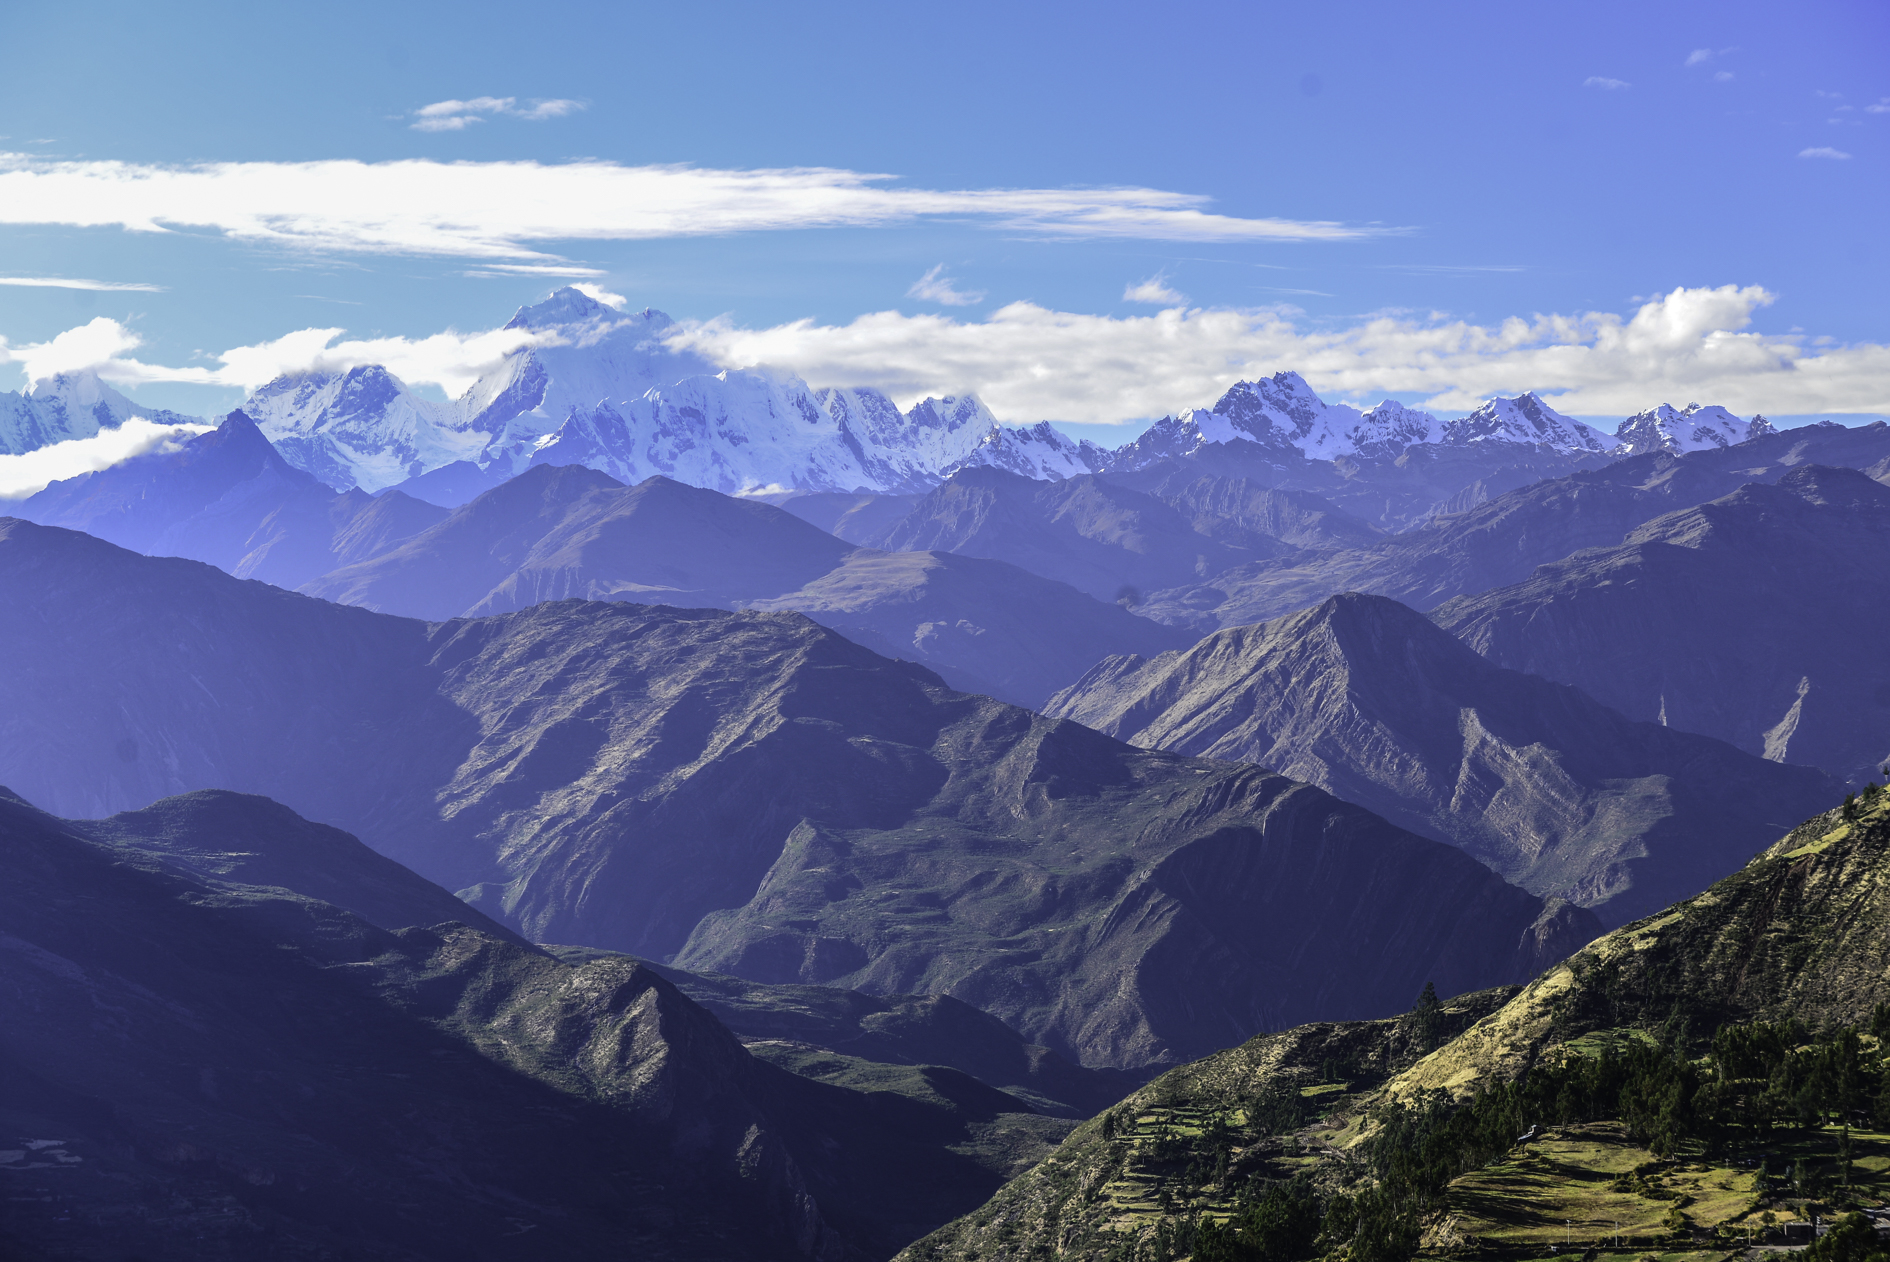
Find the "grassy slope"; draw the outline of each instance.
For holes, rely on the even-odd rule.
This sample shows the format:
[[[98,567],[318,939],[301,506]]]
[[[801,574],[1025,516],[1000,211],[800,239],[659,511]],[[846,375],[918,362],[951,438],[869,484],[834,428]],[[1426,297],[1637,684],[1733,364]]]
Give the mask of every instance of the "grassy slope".
[[[1606,1039],[1708,1034],[1722,1022],[1798,1018],[1813,1026],[1863,1022],[1890,993],[1890,948],[1884,940],[1890,793],[1848,823],[1835,811],[1816,817],[1703,894],[1600,939],[1522,989],[1461,997],[1446,1011],[1462,1030],[1432,1053],[1417,1056],[1411,1019],[1304,1027],[1265,1037],[1172,1071],[1108,1114],[1129,1123],[1107,1140],[1103,1117],[1080,1126],[1055,1154],[975,1213],[942,1228],[900,1255],[910,1261],[1114,1258],[1172,1217],[1226,1213],[1239,1183],[1307,1171],[1322,1187],[1344,1187],[1359,1177],[1358,1144],[1371,1133],[1370,1106],[1439,1090],[1464,1099],[1483,1083],[1511,1078],[1544,1055],[1582,1054]],[[1453,1182],[1448,1213],[1427,1225],[1426,1252],[1444,1256],[1543,1255],[1565,1246],[1658,1255],[1672,1235],[1665,1221],[1677,1198],[1697,1235],[1688,1256],[1763,1229],[1762,1213],[1782,1222],[1814,1212],[1819,1202],[1775,1181],[1766,1199],[1757,1199],[1754,1167],[1658,1162],[1613,1122],[1551,1129],[1538,1144]],[[1746,1160],[1765,1152],[1775,1174],[1804,1156],[1816,1184],[1828,1191],[1837,1181],[1837,1132],[1827,1129],[1777,1130],[1746,1146]],[[1890,1197],[1890,1135],[1853,1132],[1852,1195],[1865,1204]],[[1269,1136],[1249,1106],[1288,1090],[1317,1105],[1317,1117]],[[1340,1089],[1323,1082],[1325,1062],[1336,1059],[1356,1067]]]

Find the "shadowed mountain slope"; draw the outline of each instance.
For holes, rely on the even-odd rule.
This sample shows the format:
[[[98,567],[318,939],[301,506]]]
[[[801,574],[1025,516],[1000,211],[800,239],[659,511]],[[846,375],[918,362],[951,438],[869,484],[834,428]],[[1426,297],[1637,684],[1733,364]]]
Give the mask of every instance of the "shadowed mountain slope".
[[[1629,719],[1569,687],[1493,666],[1417,612],[1384,597],[1349,594],[1270,623],[1218,632],[1188,650],[1149,659],[1111,658],[1052,701],[1046,713],[1080,722],[1143,747],[1255,763],[1316,785],[1412,830],[1460,846],[1521,887],[1591,907],[1610,924],[1644,915],[1735,869],[1788,826],[1844,792],[1841,783],[1813,768],[1773,764],[1712,739]]]
[[[1360,591],[1389,596],[1424,611],[1452,598],[1522,581],[1537,567],[1584,548],[1615,546],[1630,531],[1660,515],[1723,496],[1747,483],[1776,481],[1794,469],[1814,462],[1862,469],[1890,457],[1890,425],[1877,422],[1862,427],[1809,426],[1728,446],[1676,456],[1660,452],[1617,460],[1602,467],[1526,486],[1368,547],[1250,562],[1200,582],[1151,594],[1138,611],[1145,616],[1202,632],[1265,621],[1315,604],[1340,591]]]
[[[278,889],[212,880],[123,844],[106,844],[13,798],[0,797],[0,986],[9,1011],[34,1017],[0,1024],[0,1114],[9,1135],[45,1136],[51,1144],[0,1153],[16,1179],[50,1184],[63,1218],[15,1203],[4,1223],[11,1256],[471,1259],[619,1257],[626,1237],[658,1258],[841,1258],[846,1245],[826,1222],[764,1104],[800,1085],[751,1060],[717,1022],[648,970],[620,960],[572,969],[519,944],[454,923],[385,931],[337,907]],[[222,844],[211,815],[187,806],[171,841],[201,853]]]
[[[378,498],[356,489],[340,494],[309,474],[288,464],[242,411],[234,411],[214,431],[189,438],[173,448],[131,458],[114,466],[50,485],[15,508],[16,515],[42,524],[77,529],[147,555],[176,555],[209,562],[230,573],[291,588],[424,530],[445,512],[395,491]]]
[[[830,983],[880,994],[946,993],[991,1013],[1031,1040],[1089,1064],[1136,1066],[1176,1059],[1312,1013],[1368,1015],[1394,1009],[1428,976],[1459,990],[1528,975],[1593,935],[1592,916],[1527,895],[1452,848],[1410,835],[1310,787],[1249,767],[1140,751],[1078,726],[949,689],[921,667],[884,660],[799,616],[564,601],[497,617],[426,625],[241,582],[195,563],[137,557],[94,539],[14,521],[0,525],[0,583],[21,597],[0,608],[0,652],[38,668],[0,676],[0,776],[65,812],[90,815],[205,786],[260,792],[347,830],[535,938],[622,950],[763,982]]]
[[[881,1064],[949,1066],[1016,1097],[1039,1112],[1058,1117],[1087,1118],[1114,1103],[1134,1087],[1134,1079],[1117,1071],[1082,1068],[1047,1048],[1029,1043],[995,1017],[945,995],[873,995],[834,987],[757,983],[725,974],[697,973],[652,963],[654,970],[712,1013],[756,1052],[765,1043],[828,1051]],[[562,956],[583,948],[551,948]]]
[[[312,595],[387,612],[437,619],[513,611],[542,601],[573,597],[706,607],[796,610],[886,655],[917,660],[940,670],[953,685],[1034,706],[1108,653],[1162,651],[1187,638],[1066,587],[998,562],[922,553],[891,555],[857,549],[773,506],[654,477],[628,489],[607,475],[577,466],[540,466],[479,497],[418,537],[376,558],[337,571],[302,588]]]
[[[1890,662],[1881,651],[1882,629],[1890,615],[1890,580],[1884,579],[1880,560],[1890,548],[1890,490],[1856,470],[1813,466],[1794,470],[1775,485],[1750,485],[1706,504],[1651,521],[1614,547],[1584,551],[1542,568],[1523,583],[1446,604],[1435,613],[1439,623],[1494,662],[1575,685],[1632,717],[1714,736],[1769,759],[1816,765],[1858,782],[1890,757]]]

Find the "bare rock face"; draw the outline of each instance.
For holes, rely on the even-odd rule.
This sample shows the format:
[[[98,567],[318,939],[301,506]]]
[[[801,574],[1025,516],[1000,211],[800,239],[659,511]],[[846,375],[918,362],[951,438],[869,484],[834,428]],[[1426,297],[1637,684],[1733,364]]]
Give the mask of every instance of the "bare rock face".
[[[1445,604],[1436,611],[1439,623],[1498,664],[1571,683],[1633,718],[1716,737],[1771,761],[1813,764],[1856,783],[1871,778],[1890,755],[1890,666],[1881,651],[1881,629],[1890,613],[1890,585],[1882,577],[1881,559],[1890,545],[1890,490],[1855,469],[1803,466],[1770,485],[1750,484],[1712,501],[1647,522],[1614,546],[1583,551],[1541,568],[1523,582]]]
[[[1759,847],[1843,791],[1838,781],[1814,768],[1773,764],[1713,739],[1626,718],[1571,687],[1494,666],[1418,613],[1386,597],[1346,594],[1284,619],[1217,632],[1186,651],[1106,661],[1052,701],[1047,710],[1147,748],[1255,763],[1321,787],[1423,835],[1453,843],[1531,892],[1591,907],[1609,924],[1645,915],[1741,866]]]
[[[37,669],[0,675],[0,776],[62,812],[95,815],[206,786],[258,792],[357,835],[532,939],[610,948],[761,981],[829,983],[882,994],[947,993],[997,1016],[1030,1040],[1086,1064],[1130,1067],[1169,1062],[1310,1016],[1395,1012],[1428,980],[1458,991],[1521,978],[1598,930],[1589,913],[1571,909],[1543,937],[1543,903],[1453,848],[1411,834],[1308,785],[1250,767],[1139,750],[1084,728],[947,687],[929,670],[884,659],[795,614],[674,609],[615,602],[554,601],[502,616],[427,625],[237,581],[198,563],[138,557],[81,535],[12,522],[0,527],[0,582],[21,597],[0,608],[0,651]]]

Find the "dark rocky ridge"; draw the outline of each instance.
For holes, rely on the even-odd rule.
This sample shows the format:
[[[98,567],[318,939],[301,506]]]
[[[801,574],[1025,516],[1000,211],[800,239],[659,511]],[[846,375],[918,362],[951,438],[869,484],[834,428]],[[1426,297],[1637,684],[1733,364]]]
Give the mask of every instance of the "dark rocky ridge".
[[[1435,611],[1438,622],[1494,662],[1575,685],[1631,717],[1714,736],[1766,758],[1816,765],[1861,784],[1890,756],[1890,662],[1881,651],[1882,629],[1890,615],[1890,586],[1880,560],[1890,548],[1890,490],[1857,470],[1810,466],[1793,470],[1774,485],[1747,485],[1719,499],[1648,522],[1616,546],[1583,551],[1543,567],[1522,583],[1449,603]]]
[[[492,618],[426,625],[241,582],[195,562],[142,558],[84,536],[10,520],[0,526],[0,652],[36,668],[0,675],[0,776],[64,814],[95,815],[205,786],[259,792],[356,835],[538,940],[587,943],[767,982],[831,983],[881,994],[947,993],[999,1017],[1028,1038],[1087,1064],[1137,1066],[1180,1058],[1307,1015],[1373,1015],[1400,1007],[1428,977],[1457,990],[1524,977],[1594,934],[1589,913],[1545,906],[1455,850],[1404,832],[1310,787],[1248,767],[1136,750],[1078,726],[949,689],[922,667],[887,661],[798,616],[563,601]]]
[[[1843,793],[1842,783],[1813,768],[1774,764],[1709,738],[1626,718],[1575,689],[1491,665],[1422,615],[1385,597],[1346,594],[1271,623],[1220,631],[1187,650],[1150,658],[1110,658],[1053,700],[1046,710],[1146,748],[1255,763],[1316,785],[1416,832],[1458,845],[1522,888],[1588,905],[1612,925],[1647,914],[1737,868],[1789,826]]]

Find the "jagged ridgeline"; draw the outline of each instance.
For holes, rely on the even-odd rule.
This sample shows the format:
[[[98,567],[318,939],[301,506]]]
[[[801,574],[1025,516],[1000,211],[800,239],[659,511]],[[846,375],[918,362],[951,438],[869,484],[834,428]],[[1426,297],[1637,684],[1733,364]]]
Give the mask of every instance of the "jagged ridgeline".
[[[1286,1262],[1341,1253],[1353,1262],[1395,1262],[1413,1255],[1502,1258],[1579,1253],[1640,1255],[1812,1239],[1813,1224],[1890,1197],[1890,947],[1883,930],[1890,903],[1890,794],[1873,788],[1805,824],[1705,893],[1607,935],[1521,989],[1485,991],[1441,1003],[1429,990],[1399,1019],[1299,1026],[1176,1069],[1073,1133],[1056,1152],[977,1212],[941,1229],[900,1255],[909,1262],[1043,1258]],[[1869,1229],[1851,1223],[1819,1255],[1863,1257]]]

